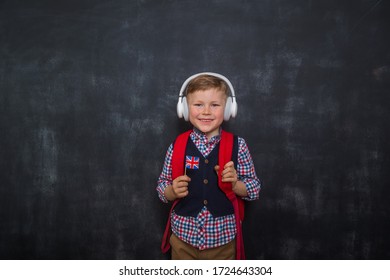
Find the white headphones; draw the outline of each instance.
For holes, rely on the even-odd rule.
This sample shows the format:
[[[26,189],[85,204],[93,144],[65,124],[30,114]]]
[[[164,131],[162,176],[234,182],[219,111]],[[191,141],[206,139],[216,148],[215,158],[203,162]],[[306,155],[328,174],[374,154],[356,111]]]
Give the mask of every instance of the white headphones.
[[[179,95],[179,99],[177,105],[177,114],[179,118],[184,118],[187,122],[189,118],[188,104],[187,103],[186,97],[184,94],[185,91],[189,82],[195,78],[201,75],[208,75],[216,77],[221,79],[229,86],[230,95],[227,99],[224,114],[224,120],[227,121],[232,117],[234,118],[237,114],[237,104],[235,96],[235,92],[233,87],[230,81],[223,75],[211,72],[203,72],[191,76],[184,82],[181,88]]]

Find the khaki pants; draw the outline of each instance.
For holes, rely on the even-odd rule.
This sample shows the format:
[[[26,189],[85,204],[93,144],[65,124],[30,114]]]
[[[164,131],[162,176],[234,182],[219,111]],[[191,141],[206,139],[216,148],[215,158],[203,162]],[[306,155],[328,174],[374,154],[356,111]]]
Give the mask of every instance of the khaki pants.
[[[200,250],[186,243],[181,240],[176,236],[173,233],[170,238],[171,252],[172,256],[172,260],[235,260],[235,240],[228,243],[219,247],[204,250]]]

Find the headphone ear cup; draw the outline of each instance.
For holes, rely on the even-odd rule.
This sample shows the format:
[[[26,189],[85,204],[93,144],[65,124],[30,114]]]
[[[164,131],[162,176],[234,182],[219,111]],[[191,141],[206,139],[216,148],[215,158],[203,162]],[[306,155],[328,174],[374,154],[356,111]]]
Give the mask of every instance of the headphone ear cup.
[[[189,119],[189,113],[187,101],[186,97],[183,97],[182,100],[182,114],[184,118],[185,121],[188,121]]]
[[[224,120],[227,121],[230,119],[231,113],[232,102],[232,98],[229,96],[226,101],[226,103],[224,113]]]
[[[233,98],[231,106],[231,117],[234,118],[236,117],[238,108],[237,103],[235,99],[236,98]]]
[[[184,97],[179,97],[179,99],[177,105],[177,114],[179,118],[183,118],[183,106],[182,101],[183,103],[182,98]]]

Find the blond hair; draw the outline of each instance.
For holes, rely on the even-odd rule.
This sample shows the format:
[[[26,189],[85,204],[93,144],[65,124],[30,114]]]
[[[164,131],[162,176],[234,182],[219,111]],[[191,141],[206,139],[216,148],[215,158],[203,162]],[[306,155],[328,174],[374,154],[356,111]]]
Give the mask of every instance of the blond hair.
[[[225,81],[217,77],[210,75],[204,74],[206,75],[201,75],[195,78],[189,82],[186,91],[186,95],[193,93],[193,92],[201,90],[202,91],[207,90],[213,88],[217,89],[221,91],[228,97],[229,97],[229,93],[228,86]]]

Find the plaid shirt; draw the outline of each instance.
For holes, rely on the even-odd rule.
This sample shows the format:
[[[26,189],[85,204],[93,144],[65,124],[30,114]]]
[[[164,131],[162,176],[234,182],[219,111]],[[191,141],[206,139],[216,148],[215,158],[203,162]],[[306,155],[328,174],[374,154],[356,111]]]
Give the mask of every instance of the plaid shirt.
[[[172,232],[183,241],[201,250],[212,248],[224,245],[234,239],[236,232],[234,215],[230,215],[219,217],[213,217],[205,205],[196,217],[186,217],[177,215],[173,210],[171,217],[171,222]],[[257,177],[249,150],[243,138],[238,137],[238,157],[237,170],[238,180],[244,182],[249,196],[242,198],[246,200],[254,200],[259,198],[260,182]],[[159,197],[164,203],[169,203],[164,194],[166,187],[172,184],[172,162],[173,143],[168,148],[166,155],[162,172],[158,180],[157,190]],[[195,128],[190,134],[190,138],[204,157],[207,157],[220,141],[220,135],[214,136],[209,141],[205,135]]]

